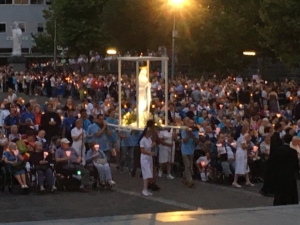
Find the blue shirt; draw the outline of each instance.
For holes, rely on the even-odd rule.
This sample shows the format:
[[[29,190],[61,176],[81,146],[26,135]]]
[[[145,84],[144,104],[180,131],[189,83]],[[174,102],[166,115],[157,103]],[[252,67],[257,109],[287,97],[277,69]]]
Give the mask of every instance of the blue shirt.
[[[183,88],[182,84],[179,84],[175,89],[178,94],[183,94]]]
[[[83,127],[84,131],[86,131],[87,133],[88,128],[91,124],[91,121],[89,119],[85,119],[83,122]]]
[[[116,142],[118,139],[118,135],[115,127],[109,126],[108,124],[108,128],[111,132],[112,130],[112,134],[113,135],[109,136],[109,140],[113,142]],[[113,124],[117,125],[119,124],[117,119],[112,118],[108,117],[106,120],[107,123],[109,124]]]
[[[27,111],[24,111],[21,116],[20,118],[20,122],[23,123],[25,123],[26,119],[31,119],[34,124],[35,124],[35,117],[33,113],[32,112],[28,113]]]
[[[122,148],[124,146],[128,147],[132,147],[137,145],[138,140],[139,136],[137,137],[136,133],[129,131],[125,131],[121,133],[126,135],[126,138],[122,138],[121,145]],[[138,131],[137,133],[139,133]]]
[[[182,154],[187,155],[193,155],[194,153],[196,143],[195,143],[193,138],[191,136],[185,144],[182,140],[181,150]],[[187,135],[187,134],[186,130],[182,130],[181,133],[182,139],[185,139]],[[197,131],[193,131],[193,135],[198,139],[199,139],[199,135]]]
[[[105,151],[109,150],[109,142],[106,131],[105,133],[104,131],[100,137],[95,135],[98,132],[102,129],[98,124],[94,123],[93,124],[89,126],[86,133],[88,134],[86,135],[92,135],[92,137],[87,137],[87,142],[89,143],[94,142],[100,145],[100,150]]]
[[[197,124],[201,124],[205,121],[203,117],[199,117],[197,123]]]
[[[63,127],[65,127],[66,132],[71,132],[73,125],[75,122],[75,117],[66,117],[65,119],[64,117],[63,123]]]

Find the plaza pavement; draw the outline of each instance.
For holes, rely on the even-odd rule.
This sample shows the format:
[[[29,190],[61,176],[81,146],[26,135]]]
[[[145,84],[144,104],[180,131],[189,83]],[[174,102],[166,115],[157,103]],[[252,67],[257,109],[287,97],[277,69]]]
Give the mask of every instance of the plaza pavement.
[[[113,225],[164,225],[168,224],[185,225],[209,225],[213,224],[226,225],[233,225],[237,224],[250,225],[255,225],[259,224],[268,225],[295,225],[299,224],[300,216],[300,206],[286,206],[284,207],[274,207],[254,208],[246,209],[224,210],[220,210],[202,211],[202,210],[187,212],[176,212],[166,213],[148,214],[107,217],[96,217],[84,219],[57,220],[47,221],[12,223],[5,223],[9,225],[96,225],[100,224]]]

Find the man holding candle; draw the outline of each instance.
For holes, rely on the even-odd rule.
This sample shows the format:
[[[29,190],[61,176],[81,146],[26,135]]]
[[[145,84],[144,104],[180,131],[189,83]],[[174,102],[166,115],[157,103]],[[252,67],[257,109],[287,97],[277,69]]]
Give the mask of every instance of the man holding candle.
[[[60,129],[61,123],[61,119],[58,113],[54,112],[53,109],[53,105],[51,104],[47,104],[47,111],[42,115],[41,120],[41,129],[45,130],[46,134],[45,137],[47,141],[48,142],[49,142],[51,138],[57,134]]]
[[[98,114],[96,118],[94,118],[94,123],[88,127],[87,132],[87,142],[90,143],[95,142],[95,143],[100,145],[100,150],[104,152],[106,154],[108,162],[109,160],[110,153],[109,149],[109,145],[108,136],[107,132],[108,132],[107,124],[104,120],[104,116],[102,114]]]
[[[68,139],[65,138],[61,139],[61,148],[57,149],[56,153],[55,154],[55,158],[57,163],[61,163],[63,169],[71,172],[75,174],[79,171],[81,172],[81,180],[80,191],[84,192],[88,192],[89,191],[85,188],[89,185],[89,171],[82,166],[80,164],[82,160],[82,159],[75,149],[69,146],[70,142]]]

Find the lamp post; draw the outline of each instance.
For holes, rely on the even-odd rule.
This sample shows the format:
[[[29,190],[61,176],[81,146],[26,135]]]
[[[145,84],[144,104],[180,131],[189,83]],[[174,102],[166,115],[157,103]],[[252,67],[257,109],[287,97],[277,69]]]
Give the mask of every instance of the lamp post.
[[[171,79],[174,80],[175,66],[175,39],[177,35],[176,28],[176,17],[175,12],[173,18],[173,23],[172,38],[172,60],[171,64],[172,62],[171,69]]]
[[[176,13],[174,9],[173,21],[172,38],[172,56],[171,73],[171,79],[174,80],[175,68],[175,38],[177,37],[176,24]],[[184,4],[185,0],[170,0],[169,2],[173,7],[174,8],[178,8]]]
[[[109,55],[116,55],[117,53],[116,49],[110,48],[112,49],[108,49],[106,53]],[[110,72],[110,60],[112,59],[108,59],[108,69]]]
[[[53,66],[54,70],[56,70],[56,66],[57,54],[56,47],[57,49],[57,24],[55,19],[54,32],[54,57],[53,61],[54,59]]]

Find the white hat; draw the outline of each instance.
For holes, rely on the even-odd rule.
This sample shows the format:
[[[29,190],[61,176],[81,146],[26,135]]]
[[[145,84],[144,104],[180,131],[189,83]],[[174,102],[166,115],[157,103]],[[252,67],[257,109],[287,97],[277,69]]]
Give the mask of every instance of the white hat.
[[[64,143],[69,144],[70,142],[67,138],[63,138],[62,140],[61,138],[61,143]]]

